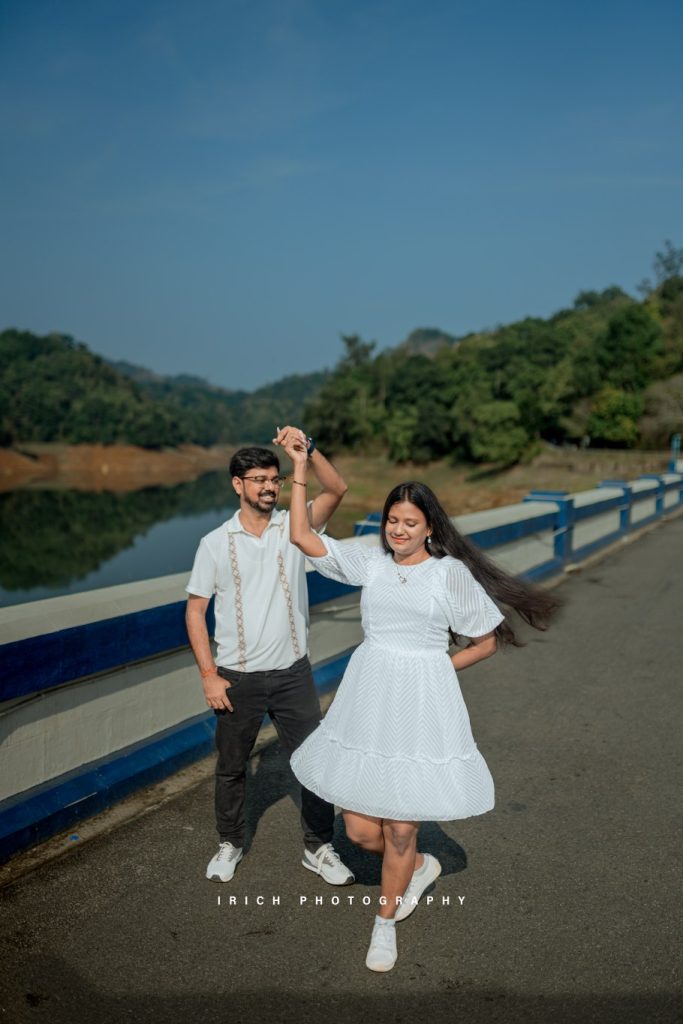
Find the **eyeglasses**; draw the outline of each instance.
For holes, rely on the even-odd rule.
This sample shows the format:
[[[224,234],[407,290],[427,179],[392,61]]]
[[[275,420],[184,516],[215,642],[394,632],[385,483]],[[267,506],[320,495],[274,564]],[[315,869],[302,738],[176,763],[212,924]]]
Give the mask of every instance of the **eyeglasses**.
[[[282,486],[286,481],[287,477],[285,476],[267,477],[262,475],[250,477],[246,475],[240,479],[250,481],[255,483],[259,486],[270,483],[277,487]]]

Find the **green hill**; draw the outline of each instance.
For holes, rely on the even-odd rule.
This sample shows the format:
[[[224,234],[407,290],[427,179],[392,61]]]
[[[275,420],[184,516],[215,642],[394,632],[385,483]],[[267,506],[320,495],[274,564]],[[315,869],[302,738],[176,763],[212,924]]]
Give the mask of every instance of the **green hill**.
[[[256,443],[268,443],[272,440],[274,426],[291,422],[300,422],[304,404],[318,391],[328,374],[323,372],[289,376],[251,392],[242,390],[232,391],[213,386],[200,378],[188,375],[161,377],[133,364],[117,363],[113,365],[136,383],[141,393],[172,411],[178,422],[184,424],[186,439],[202,445],[209,445],[220,441],[237,442],[248,439]]]
[[[563,309],[546,319],[529,317],[511,324],[458,338],[438,328],[417,328],[399,346],[375,354],[375,344],[354,336],[343,337],[344,353],[334,371],[290,376],[252,392],[224,390],[191,375],[162,376],[130,363],[108,363],[69,336],[54,334],[43,337],[11,329],[0,334],[0,444],[32,441],[125,442],[152,447],[191,442],[206,446],[220,442],[270,442],[275,424],[302,422],[327,451],[386,451],[394,461],[425,461],[446,456],[465,461],[512,463],[527,455],[541,441],[611,447],[666,447],[672,433],[683,429],[683,252],[668,242],[654,260],[656,283],[642,282],[643,301],[637,301],[617,286],[579,293],[571,308]]]
[[[290,376],[253,392],[223,390],[189,374],[167,378],[128,363],[111,364],[68,335],[52,334],[43,337],[10,328],[0,333],[0,443],[4,446],[30,441],[80,443],[127,443],[150,447],[171,446],[189,442],[207,446],[217,443],[236,443],[247,439],[261,444],[271,441],[275,424],[301,420],[302,408],[325,380],[325,373]]]
[[[426,461],[447,456],[457,460],[511,464],[533,451],[540,441],[607,447],[667,447],[672,432],[683,431],[683,280],[678,271],[651,288],[643,302],[635,301],[615,285],[600,292],[581,292],[571,309],[564,309],[547,319],[531,318],[449,342],[432,336],[376,354],[373,345],[356,336],[344,337],[345,354],[316,397],[305,407],[304,420],[326,451],[387,451],[395,461]]]
[[[5,446],[18,442],[33,441],[87,443],[112,443],[118,441],[147,446],[174,445],[184,440],[182,426],[164,406],[141,392],[134,382],[119,373],[104,360],[67,335],[51,334],[41,338],[29,332],[10,329],[0,333],[0,443]]]

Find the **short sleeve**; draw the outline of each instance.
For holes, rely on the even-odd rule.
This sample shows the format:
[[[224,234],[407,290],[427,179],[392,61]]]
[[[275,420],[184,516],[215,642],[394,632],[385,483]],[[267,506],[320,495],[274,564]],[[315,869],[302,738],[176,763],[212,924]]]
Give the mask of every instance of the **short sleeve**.
[[[328,523],[326,522],[317,529],[310,527],[319,535],[324,534],[327,528]],[[290,513],[288,509],[285,514],[286,533],[289,538]],[[306,504],[309,516],[309,522],[310,520],[310,514],[313,503],[313,500],[308,500]]]
[[[319,535],[325,533],[328,524],[327,521],[319,527],[316,531]],[[309,512],[309,518],[310,516],[310,511],[313,504],[313,499],[307,501],[307,508]],[[287,516],[289,516],[289,512],[287,512]]]
[[[444,586],[449,624],[455,633],[470,637],[479,637],[491,632],[503,621],[504,616],[466,566],[459,560],[449,559],[444,576]]]
[[[313,557],[306,556],[316,570],[326,577],[351,586],[361,586],[365,584],[368,577],[369,563],[373,556],[373,548],[358,542],[340,542],[326,536],[320,538],[328,553],[322,556]]]
[[[201,597],[209,598],[214,595],[216,588],[216,564],[213,556],[210,551],[205,539],[202,539],[196,553],[190,578],[185,588],[188,593]]]

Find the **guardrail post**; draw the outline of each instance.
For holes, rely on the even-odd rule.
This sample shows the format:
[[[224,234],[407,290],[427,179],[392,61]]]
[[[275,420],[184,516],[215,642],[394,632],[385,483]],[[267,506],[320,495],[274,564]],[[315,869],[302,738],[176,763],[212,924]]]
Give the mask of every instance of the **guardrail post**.
[[[658,518],[663,514],[664,508],[664,502],[665,484],[660,474],[652,473],[646,473],[644,474],[640,474],[639,479],[649,479],[656,480],[658,484],[658,488],[656,498],[656,504],[655,513]]]
[[[540,501],[552,502],[558,505],[558,515],[556,527],[554,531],[554,555],[562,564],[566,564],[572,558],[572,546],[574,517],[574,507],[573,498],[568,496],[568,491],[534,490],[523,498],[523,502]]]
[[[625,536],[631,529],[631,510],[633,503],[633,493],[631,485],[627,482],[623,480],[603,480],[598,485],[599,488],[616,487],[621,488],[624,494],[624,503],[620,508],[620,523],[619,532]]]
[[[370,534],[376,534],[380,532],[381,519],[382,515],[381,512],[373,512],[368,514],[364,520],[357,521],[354,525],[353,534],[354,537]]]

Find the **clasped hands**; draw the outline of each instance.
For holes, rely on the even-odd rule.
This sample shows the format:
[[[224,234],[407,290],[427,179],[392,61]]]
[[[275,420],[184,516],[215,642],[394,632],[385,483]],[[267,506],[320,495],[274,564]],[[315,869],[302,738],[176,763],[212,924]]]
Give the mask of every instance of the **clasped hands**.
[[[287,426],[283,428],[277,427],[277,433],[273,440],[273,444],[283,447],[286,453],[293,463],[300,462],[306,462],[308,455],[308,438],[302,429],[291,426]]]

